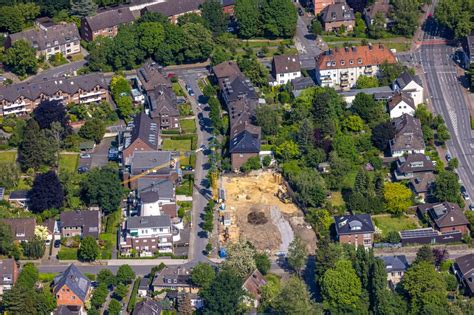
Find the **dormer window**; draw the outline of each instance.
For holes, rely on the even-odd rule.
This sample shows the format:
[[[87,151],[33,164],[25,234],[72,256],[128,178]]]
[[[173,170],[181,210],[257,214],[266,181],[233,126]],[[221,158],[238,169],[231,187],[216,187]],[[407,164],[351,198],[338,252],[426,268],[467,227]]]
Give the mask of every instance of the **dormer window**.
[[[340,63],[342,66],[345,65],[345,61],[343,60],[341,60]]]
[[[334,60],[332,63],[332,66],[336,66],[336,62]]]
[[[351,66],[354,62],[351,58],[349,62],[351,64]]]
[[[362,64],[362,59],[360,57],[358,60],[358,64]]]

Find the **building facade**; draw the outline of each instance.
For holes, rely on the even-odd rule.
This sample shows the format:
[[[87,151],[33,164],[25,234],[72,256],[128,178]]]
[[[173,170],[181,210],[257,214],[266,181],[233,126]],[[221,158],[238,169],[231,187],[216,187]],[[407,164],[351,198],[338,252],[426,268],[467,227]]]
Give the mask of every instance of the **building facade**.
[[[323,22],[325,32],[337,31],[343,29],[350,32],[354,29],[355,25],[355,18],[353,10],[343,1],[328,5],[322,10],[321,15],[321,19]]]
[[[87,104],[100,102],[109,100],[108,86],[105,77],[100,74],[88,74],[81,76],[48,80],[35,82],[29,82],[13,84],[6,87],[0,88],[0,116],[13,115],[22,115],[30,113],[43,101],[48,100],[57,100],[67,104],[71,103],[78,104]]]
[[[97,239],[99,235],[100,231],[101,223],[101,215],[100,211],[96,210],[85,210],[81,211],[77,210],[78,211],[67,211],[61,212],[60,217],[60,223],[61,235],[64,237],[69,237],[80,236],[81,238],[87,236],[91,236]]]
[[[270,82],[272,86],[284,85],[296,79],[301,77],[301,66],[299,58],[297,55],[292,56],[284,55],[274,56],[272,63],[272,76],[274,80],[273,82]]]
[[[81,53],[79,32],[75,23],[62,23],[60,24],[48,25],[48,27],[35,28],[9,35],[6,40],[5,45],[7,49],[15,42],[19,40],[24,40],[31,44],[31,45],[36,51],[37,57],[42,55],[49,58],[60,52],[65,57],[76,54]]]
[[[2,259],[0,262],[0,298],[4,293],[4,292],[12,289],[15,284],[19,274],[19,270],[16,261],[13,259]]]
[[[348,244],[356,246],[354,247],[362,246],[366,249],[372,248],[373,242],[373,236],[375,229],[369,214],[356,214],[354,215],[336,216],[334,217],[337,236],[338,242]]]
[[[95,40],[98,36],[109,37],[114,37],[117,35],[119,26],[124,24],[133,22],[135,18],[129,8],[125,7],[121,7],[121,8],[99,12],[96,15],[84,17],[81,22],[81,35],[83,39],[87,41],[91,41]]]
[[[395,63],[396,59],[393,53],[382,45],[369,45],[367,46],[356,46],[341,48],[331,49],[319,55],[316,59],[316,79],[322,86],[332,87],[338,89],[349,89],[355,86],[358,78],[363,75],[373,77],[378,74],[380,65],[385,62],[390,63]]]
[[[91,289],[91,283],[89,279],[81,273],[77,267],[72,263],[64,272],[55,277],[53,287],[53,292],[56,298],[56,303],[58,307],[63,306],[71,306],[78,307],[80,314],[85,313],[85,304],[90,297]]]

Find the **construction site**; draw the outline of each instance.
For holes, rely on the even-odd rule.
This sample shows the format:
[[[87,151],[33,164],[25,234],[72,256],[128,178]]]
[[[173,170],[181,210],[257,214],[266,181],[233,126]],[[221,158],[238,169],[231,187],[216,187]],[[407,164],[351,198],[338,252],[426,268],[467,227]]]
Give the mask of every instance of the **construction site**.
[[[219,238],[220,246],[225,248],[229,242],[248,241],[257,249],[273,255],[287,254],[289,245],[297,234],[307,245],[309,253],[314,253],[316,241],[316,237],[310,225],[305,222],[303,213],[289,198],[287,186],[279,173],[268,171],[260,171],[249,175],[230,175],[221,177],[221,185],[226,197],[219,209],[220,222],[219,227]]]

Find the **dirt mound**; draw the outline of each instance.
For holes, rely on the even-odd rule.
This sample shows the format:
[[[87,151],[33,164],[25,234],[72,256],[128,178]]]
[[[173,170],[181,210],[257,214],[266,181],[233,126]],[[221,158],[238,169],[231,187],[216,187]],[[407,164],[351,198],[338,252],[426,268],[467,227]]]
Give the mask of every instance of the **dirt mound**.
[[[255,211],[253,211],[248,214],[247,219],[250,224],[256,225],[260,225],[264,224],[268,222],[268,220],[263,211],[259,212]]]

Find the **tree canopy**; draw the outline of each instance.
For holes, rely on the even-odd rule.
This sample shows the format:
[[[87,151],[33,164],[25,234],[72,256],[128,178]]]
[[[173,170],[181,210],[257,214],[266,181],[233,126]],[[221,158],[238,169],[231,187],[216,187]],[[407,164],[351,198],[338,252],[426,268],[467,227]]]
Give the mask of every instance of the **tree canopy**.
[[[449,28],[453,31],[455,37],[459,39],[466,36],[470,34],[471,30],[474,29],[474,2],[469,0],[440,0],[437,5],[435,11],[435,17],[438,22],[445,26]]]
[[[97,205],[107,214],[117,210],[122,199],[123,191],[118,172],[110,167],[104,167],[100,168],[95,168],[88,172],[81,184],[81,196],[84,202],[88,205]]]
[[[238,308],[240,299],[243,294],[242,285],[242,281],[240,277],[230,269],[224,269],[223,271],[219,272],[208,288],[203,289],[200,294],[204,301],[204,313],[225,314],[235,314]]]
[[[97,242],[94,237],[90,236],[86,236],[82,239],[78,252],[78,257],[81,261],[92,262],[90,261],[95,261],[100,255],[100,250],[98,245]]]
[[[28,196],[30,200],[29,205],[30,210],[35,213],[40,213],[45,210],[53,208],[58,209],[62,208],[64,200],[64,190],[62,185],[58,177],[54,171],[50,171],[46,173],[39,174],[35,177],[32,188],[29,192]]]
[[[36,74],[38,69],[38,65],[36,57],[36,52],[34,48],[30,46],[30,44],[24,40],[18,40],[9,48],[5,52],[2,59],[3,63],[15,74],[21,76],[25,76],[31,74]]]
[[[202,288],[208,288],[216,276],[216,273],[214,268],[209,264],[200,262],[192,269],[191,276],[192,283]]]

